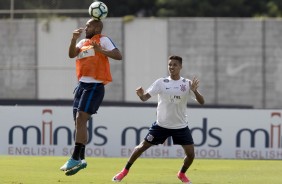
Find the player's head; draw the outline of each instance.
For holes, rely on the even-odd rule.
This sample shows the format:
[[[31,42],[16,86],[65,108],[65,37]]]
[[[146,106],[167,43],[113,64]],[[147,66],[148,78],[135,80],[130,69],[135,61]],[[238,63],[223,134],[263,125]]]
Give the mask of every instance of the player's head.
[[[175,55],[171,55],[170,57],[169,55],[169,60],[177,60],[181,66],[182,64],[182,57]]]
[[[85,30],[86,34],[86,38],[90,39],[91,38],[95,35],[97,34],[101,34],[101,33],[103,29],[103,25],[102,21],[97,20],[93,19],[89,19],[86,24]]]
[[[171,76],[178,76],[180,75],[180,71],[182,68],[182,57],[174,55],[170,56],[169,55],[168,66],[168,70]]]

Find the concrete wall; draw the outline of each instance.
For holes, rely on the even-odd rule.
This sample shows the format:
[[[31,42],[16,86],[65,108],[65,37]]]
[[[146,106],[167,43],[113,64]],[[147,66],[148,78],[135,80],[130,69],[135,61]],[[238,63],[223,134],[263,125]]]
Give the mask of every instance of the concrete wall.
[[[167,75],[167,56],[173,54],[181,55],[184,59],[182,75],[189,78],[196,76],[200,79],[200,91],[204,94],[207,104],[230,105],[250,105],[256,108],[282,108],[282,99],[278,97],[282,96],[282,50],[282,24],[281,20],[270,19],[266,20],[223,18],[173,18],[163,19],[151,18],[145,19],[141,18],[126,22],[119,18],[107,18],[104,23],[104,34],[109,36],[123,53],[124,59],[120,61],[111,60],[111,68],[114,81],[106,86],[106,93],[105,100],[110,101],[130,102],[139,101],[135,94],[135,88],[140,85],[146,88],[157,78]],[[67,55],[69,43],[74,29],[85,26],[86,18],[79,19],[21,20],[0,20],[0,47],[0,98],[25,99],[72,99],[72,92],[77,82],[75,76],[74,59],[69,59]]]
[[[213,19],[198,19],[176,18],[178,19],[170,18],[168,25],[168,45],[169,43],[168,51],[169,55],[174,54],[179,55],[183,57],[183,63],[182,74],[183,76],[192,79],[194,75],[199,78],[201,87],[200,91],[205,96],[207,103],[215,104],[216,102],[215,98],[216,92],[216,75],[215,71],[216,65],[214,57],[215,53],[214,23]]]
[[[85,18],[76,20],[68,19],[40,20],[37,25],[38,39],[38,44],[37,48],[38,52],[38,65],[40,69],[38,71],[38,80],[40,81],[38,84],[38,99],[73,99],[73,91],[77,84],[77,80],[75,72],[75,59],[70,59],[68,56],[68,48],[72,35],[72,31],[80,27],[85,27],[86,21],[89,20]],[[106,100],[118,101],[122,99],[123,79],[122,81],[123,70],[121,61],[110,60],[112,67],[112,73],[114,82],[106,86],[107,89],[105,97]],[[108,21],[108,19],[105,23],[104,33],[112,38],[115,43],[120,49],[122,52],[122,36],[121,27],[122,25],[121,20],[114,20]],[[81,38],[85,38],[85,34],[82,34]]]
[[[18,98],[33,99],[37,97],[36,84],[37,82],[35,66],[37,65],[36,54],[36,25],[35,20],[16,20],[12,21],[6,20],[0,20],[0,87],[0,98]]]
[[[262,22],[258,20],[246,19],[239,19],[235,20],[229,19],[221,19],[216,22],[217,26],[217,49],[218,61],[217,65],[218,71],[217,75],[218,81],[218,102],[221,104],[239,104],[246,105],[251,102],[256,107],[262,107],[263,94],[262,69],[263,64],[262,59],[263,50],[262,45]]]
[[[69,59],[68,54],[68,49],[71,36],[71,32],[77,27],[76,21],[70,20],[64,20],[57,19],[53,20],[42,20],[38,21],[37,26],[37,48],[38,68],[39,66],[38,75],[38,99],[59,99],[72,98],[73,94],[72,92],[76,85],[75,60]]]
[[[145,89],[149,87],[156,79],[167,75],[167,21],[159,19],[140,19],[136,21],[129,22],[125,24],[125,85],[125,97],[126,101],[136,101],[140,99],[136,95],[135,89],[139,86],[141,86]],[[156,101],[155,97],[152,101]]]
[[[282,106],[282,100],[281,96],[282,94],[282,22],[278,20],[270,20],[266,22],[265,23],[265,28],[266,32],[265,37],[265,61],[264,65],[265,69],[263,70],[265,79],[265,107],[268,108],[274,108],[272,107],[278,108]]]

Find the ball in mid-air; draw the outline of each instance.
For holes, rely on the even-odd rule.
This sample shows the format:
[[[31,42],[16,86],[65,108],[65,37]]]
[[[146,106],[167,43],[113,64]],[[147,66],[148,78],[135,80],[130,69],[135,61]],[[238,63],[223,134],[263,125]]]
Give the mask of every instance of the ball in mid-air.
[[[100,1],[96,1],[92,3],[89,7],[89,15],[95,19],[96,20],[101,20],[107,17],[108,12],[108,8],[107,8],[106,4]]]

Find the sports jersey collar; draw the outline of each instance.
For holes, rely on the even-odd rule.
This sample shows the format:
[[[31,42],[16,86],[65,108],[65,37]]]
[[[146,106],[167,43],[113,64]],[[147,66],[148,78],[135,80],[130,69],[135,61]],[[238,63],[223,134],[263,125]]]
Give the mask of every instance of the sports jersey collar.
[[[177,80],[173,80],[170,75],[169,77],[168,75],[167,79],[174,81],[178,81],[183,80],[183,77],[179,76],[181,77]]]

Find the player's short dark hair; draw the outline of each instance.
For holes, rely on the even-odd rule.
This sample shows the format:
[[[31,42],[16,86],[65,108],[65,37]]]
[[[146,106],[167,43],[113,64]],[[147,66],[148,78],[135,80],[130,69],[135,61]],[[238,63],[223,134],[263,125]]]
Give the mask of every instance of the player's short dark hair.
[[[170,57],[169,55],[169,60],[173,59],[179,61],[179,62],[182,66],[182,57],[175,55],[171,55]]]
[[[103,22],[100,20],[96,20],[93,18],[91,18],[90,23],[90,24],[94,24],[100,28],[102,31],[103,27]]]

